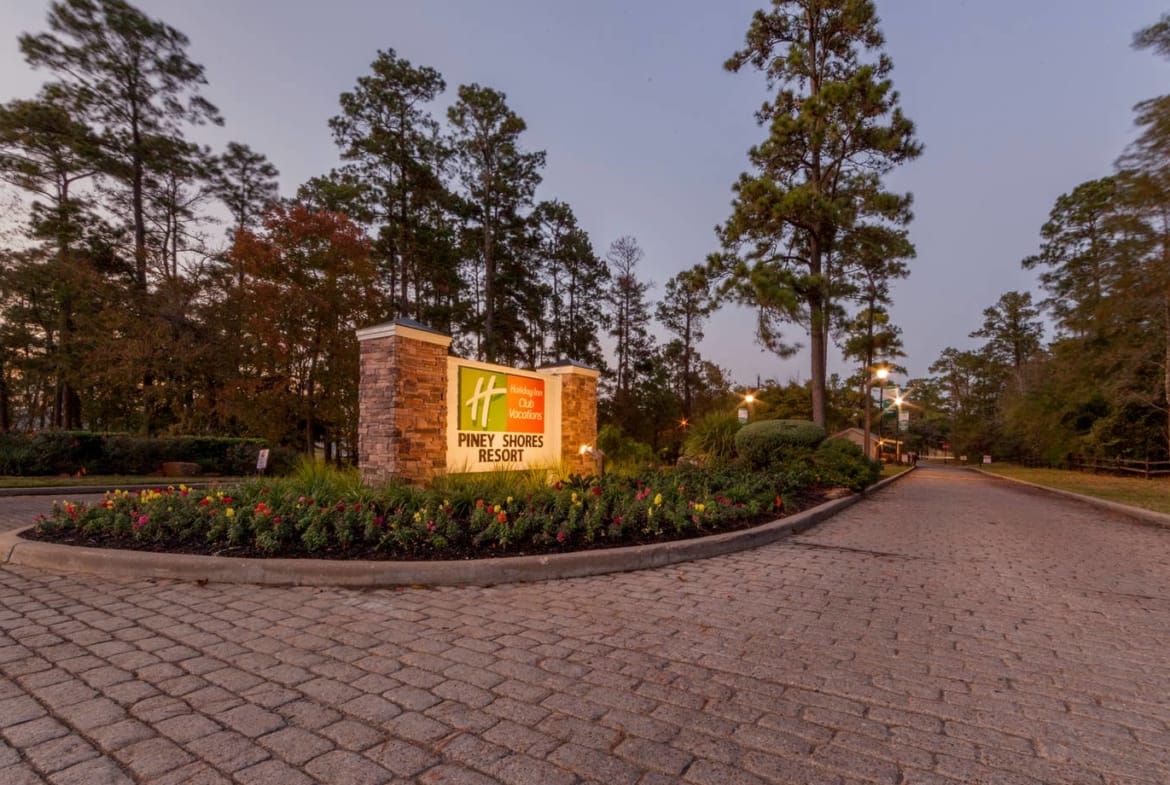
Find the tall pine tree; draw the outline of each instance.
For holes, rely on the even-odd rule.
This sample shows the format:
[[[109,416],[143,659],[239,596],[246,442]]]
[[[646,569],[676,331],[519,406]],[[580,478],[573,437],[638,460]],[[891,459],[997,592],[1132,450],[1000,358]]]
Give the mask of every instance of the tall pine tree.
[[[892,62],[881,50],[884,43],[873,2],[866,0],[773,0],[771,10],[755,12],[743,47],[728,60],[725,67],[734,72],[750,66],[762,72],[776,95],[757,112],[758,121],[769,130],[767,138],[748,152],[753,170],[742,175],[734,188],[733,214],[720,231],[727,256],[721,261],[742,301],[766,311],[760,336],[766,344],[789,350],[771,330],[776,320],[802,323],[810,337],[813,419],[823,425],[826,421],[827,346],[838,299],[849,291],[838,266],[846,262],[836,251],[842,233],[863,220],[895,226],[908,222],[910,197],[885,191],[880,180],[891,168],[920,154],[912,123],[902,115],[890,77]]]

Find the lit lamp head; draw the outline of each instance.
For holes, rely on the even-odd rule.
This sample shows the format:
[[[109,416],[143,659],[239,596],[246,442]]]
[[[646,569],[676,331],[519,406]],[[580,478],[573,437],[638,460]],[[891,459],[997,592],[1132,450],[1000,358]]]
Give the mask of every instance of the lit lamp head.
[[[878,380],[884,381],[888,379],[890,372],[888,368],[883,367],[876,370],[875,375]]]

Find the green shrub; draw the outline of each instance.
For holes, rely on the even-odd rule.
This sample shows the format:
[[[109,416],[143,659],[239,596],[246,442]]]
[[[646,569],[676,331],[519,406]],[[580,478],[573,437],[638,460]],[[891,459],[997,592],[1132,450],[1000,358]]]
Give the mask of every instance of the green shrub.
[[[797,452],[814,448],[825,439],[826,433],[823,427],[806,420],[762,420],[743,426],[735,436],[735,447],[737,452],[748,464],[757,469],[766,468],[780,462]]]
[[[160,440],[122,434],[113,434],[106,437],[103,463],[99,466],[89,468],[90,473],[100,474],[146,475],[158,470],[164,459],[163,446]]]
[[[690,426],[683,447],[684,455],[717,463],[730,461],[736,454],[736,436],[742,426],[735,414],[710,414],[701,418]]]
[[[813,463],[816,468],[817,480],[823,484],[844,487],[856,492],[877,481],[881,472],[881,462],[866,458],[861,447],[845,439],[829,439],[822,443],[812,456]]]
[[[7,475],[18,475],[27,474],[26,467],[31,463],[31,445],[28,440],[16,434],[1,434],[0,439],[0,474]]]
[[[146,475],[157,472],[164,461],[195,462],[205,474],[254,474],[257,454],[263,444],[261,440],[219,437],[177,437],[155,438],[130,435],[69,431],[45,431],[34,433],[5,434],[0,439],[0,474],[19,476],[35,476],[86,473],[105,474]],[[296,466],[297,454],[285,448],[273,448],[270,452],[268,474],[286,474]]]
[[[604,470],[608,472],[629,473],[638,471],[644,468],[656,465],[657,461],[652,448],[648,445],[626,436],[617,425],[607,424],[598,433],[597,446],[604,454]]]

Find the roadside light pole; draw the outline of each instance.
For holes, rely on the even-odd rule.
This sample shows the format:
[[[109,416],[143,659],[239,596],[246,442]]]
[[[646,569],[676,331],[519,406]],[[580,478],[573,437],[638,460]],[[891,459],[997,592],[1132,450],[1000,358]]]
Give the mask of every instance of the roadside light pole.
[[[901,446],[900,439],[901,417],[902,406],[905,400],[899,389],[896,393],[893,401],[897,409],[896,418],[895,451],[897,465],[901,463]]]
[[[738,416],[741,424],[746,424],[750,418],[752,405],[756,399],[754,393],[748,393],[743,396],[742,403],[738,410]]]
[[[881,367],[875,369],[872,376],[866,379],[865,383],[863,451],[867,459],[871,458],[871,432],[872,428],[871,419],[871,413],[872,404],[871,395],[872,387],[876,381],[880,381],[883,385],[889,376],[889,368]],[[880,457],[880,419],[879,421],[879,459]]]

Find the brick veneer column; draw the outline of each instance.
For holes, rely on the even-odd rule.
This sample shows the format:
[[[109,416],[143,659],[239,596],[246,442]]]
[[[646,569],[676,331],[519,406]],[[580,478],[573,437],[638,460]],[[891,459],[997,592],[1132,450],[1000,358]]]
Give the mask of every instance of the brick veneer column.
[[[565,473],[594,474],[601,468],[596,458],[590,455],[581,455],[579,450],[582,445],[596,447],[597,431],[597,388],[599,374],[597,370],[569,362],[539,369],[541,373],[555,375],[561,378],[562,393],[561,410],[562,468]]]
[[[392,477],[421,483],[445,470],[447,437],[447,354],[452,338],[408,319],[357,330],[360,350],[359,415],[359,466],[365,482],[383,481]]]

